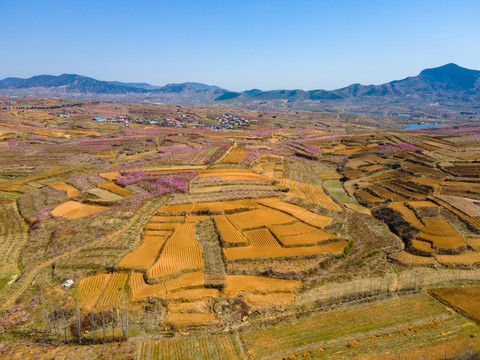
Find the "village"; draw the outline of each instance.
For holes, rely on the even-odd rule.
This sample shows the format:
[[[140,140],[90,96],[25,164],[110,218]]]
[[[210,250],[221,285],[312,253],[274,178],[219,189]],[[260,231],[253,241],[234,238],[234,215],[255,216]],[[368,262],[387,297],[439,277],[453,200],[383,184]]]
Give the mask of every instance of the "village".
[[[206,121],[194,113],[178,111],[174,119],[164,117],[161,121],[159,117],[154,117],[147,119],[143,117],[133,118],[125,115],[108,117],[96,117],[91,120],[97,122],[119,123],[123,123],[128,126],[129,123],[144,124],[182,128],[190,127],[191,128],[207,128],[217,130],[243,128],[249,127],[251,122],[256,122],[256,120],[249,120],[244,118],[237,114],[227,112],[221,115],[214,116],[213,121]]]

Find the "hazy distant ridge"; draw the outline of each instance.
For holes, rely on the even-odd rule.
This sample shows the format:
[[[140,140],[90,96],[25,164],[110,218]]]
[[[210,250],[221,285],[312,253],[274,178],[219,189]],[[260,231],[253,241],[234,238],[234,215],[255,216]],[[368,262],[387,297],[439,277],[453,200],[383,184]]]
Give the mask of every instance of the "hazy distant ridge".
[[[340,106],[347,108],[359,108],[376,109],[394,104],[396,108],[407,109],[413,104],[444,102],[467,105],[479,103],[480,99],[480,71],[467,69],[451,63],[440,67],[423,70],[419,75],[378,85],[367,85],[355,84],[339,89],[330,91],[321,89],[306,91],[300,89],[263,91],[258,89],[254,89],[241,92],[232,92],[217,86],[189,82],[159,86],[143,83],[126,83],[114,81],[102,81],[84,76],[72,74],[63,74],[58,76],[46,75],[35,76],[28,79],[10,78],[0,80],[0,93],[14,95],[57,96],[90,99],[96,98],[124,101],[160,101],[170,103],[217,103],[224,102],[239,106],[255,106],[259,104],[268,104],[272,108],[282,108],[287,100],[288,108],[313,108],[320,105],[324,108]]]

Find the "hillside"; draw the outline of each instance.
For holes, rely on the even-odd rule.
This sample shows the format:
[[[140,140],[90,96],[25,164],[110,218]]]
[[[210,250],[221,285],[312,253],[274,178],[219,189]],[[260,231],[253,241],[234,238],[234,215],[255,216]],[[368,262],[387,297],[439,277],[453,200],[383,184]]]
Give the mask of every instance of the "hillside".
[[[400,113],[414,113],[418,116],[448,117],[463,112],[476,112],[477,104],[480,99],[480,71],[467,69],[451,63],[440,67],[423,70],[419,75],[378,85],[369,85],[353,84],[343,88],[329,91],[320,89],[306,91],[301,89],[264,91],[255,89],[239,92],[232,92],[215,86],[192,82],[168,84],[164,86],[156,86],[145,83],[125,83],[113,81],[101,81],[80,75],[64,74],[57,76],[45,75],[35,76],[29,79],[9,78],[0,81],[0,94],[23,96],[57,96],[69,98],[109,100],[135,102],[146,101],[188,105],[201,103],[208,104],[224,104],[260,110],[318,110],[393,114]]]

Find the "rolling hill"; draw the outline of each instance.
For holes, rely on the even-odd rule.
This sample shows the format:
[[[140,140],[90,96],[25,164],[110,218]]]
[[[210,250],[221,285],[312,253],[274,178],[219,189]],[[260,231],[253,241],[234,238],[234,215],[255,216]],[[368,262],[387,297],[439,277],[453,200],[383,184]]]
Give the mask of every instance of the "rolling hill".
[[[257,89],[253,89],[241,92],[233,92],[215,86],[192,82],[156,86],[145,83],[125,83],[113,81],[102,81],[84,76],[72,74],[63,74],[59,76],[45,75],[36,76],[26,79],[12,77],[0,80],[0,94],[23,96],[57,96],[61,97],[124,101],[148,101],[178,104],[213,103],[225,103],[229,105],[259,109],[288,109],[373,112],[389,113],[415,111],[419,113],[434,114],[455,110],[474,110],[480,100],[480,71],[467,69],[451,63],[440,67],[423,70],[419,75],[378,85],[367,85],[355,84],[336,90],[327,90],[319,89],[307,91],[301,89],[264,91]]]

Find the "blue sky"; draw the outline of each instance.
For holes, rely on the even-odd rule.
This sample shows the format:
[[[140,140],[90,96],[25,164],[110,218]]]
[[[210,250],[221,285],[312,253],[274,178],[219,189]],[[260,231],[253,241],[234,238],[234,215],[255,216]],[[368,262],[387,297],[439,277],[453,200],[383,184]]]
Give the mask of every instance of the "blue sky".
[[[54,0],[0,0],[0,78],[11,76],[22,77],[44,74],[76,73],[100,79],[133,82],[146,82],[157,85],[175,82],[194,81],[217,85],[231,90],[297,88],[306,89],[335,89],[354,83],[377,84],[418,74],[423,69],[453,62],[468,68],[480,69],[480,0],[425,1],[374,0],[310,0],[241,0],[235,1],[221,0],[132,1]]]

